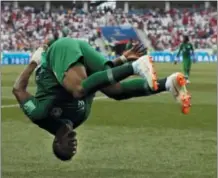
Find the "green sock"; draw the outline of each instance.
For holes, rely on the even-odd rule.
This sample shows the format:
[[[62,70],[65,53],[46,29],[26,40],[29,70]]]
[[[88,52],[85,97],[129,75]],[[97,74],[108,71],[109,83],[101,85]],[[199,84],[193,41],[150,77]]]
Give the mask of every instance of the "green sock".
[[[187,79],[189,79],[190,73],[190,68],[188,68],[187,71]]]
[[[187,79],[188,81],[189,76],[189,72],[187,68],[184,73],[185,79]]]
[[[134,78],[136,79],[132,79],[120,82],[122,93],[121,93],[118,95],[113,97],[116,98],[118,100],[128,99],[134,97],[139,97],[153,95],[161,92],[166,91],[165,84],[167,79],[166,78],[160,79],[158,80],[159,86],[158,90],[156,91],[151,90],[147,83],[148,82],[141,78]]]
[[[108,69],[103,71],[97,72],[89,76],[87,79],[83,80],[82,85],[83,88],[86,95],[93,93],[97,92],[96,91],[108,86],[112,84],[114,84],[122,80],[131,75],[133,75],[133,68],[131,64],[129,63],[120,66]]]

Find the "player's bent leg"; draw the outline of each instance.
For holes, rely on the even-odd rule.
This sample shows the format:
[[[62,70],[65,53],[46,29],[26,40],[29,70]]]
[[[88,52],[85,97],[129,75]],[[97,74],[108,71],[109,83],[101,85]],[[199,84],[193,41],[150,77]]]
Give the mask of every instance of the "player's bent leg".
[[[151,90],[149,86],[145,82],[143,79],[138,78],[125,80],[115,85],[113,85],[103,89],[102,92],[107,95],[107,96],[116,100],[122,100],[129,99],[133,97],[137,97],[148,96],[167,91],[171,92],[174,98],[181,103],[182,109],[183,114],[188,114],[191,106],[190,100],[191,96],[187,90],[186,85],[186,81],[184,75],[181,73],[175,73],[166,78],[160,79],[158,80],[159,86],[157,91],[155,91]]]
[[[71,67],[65,74],[63,81],[63,85],[67,91],[68,91],[73,94],[74,98],[82,98],[90,94],[94,93],[104,87],[108,86],[112,84],[117,83],[116,81],[119,81],[133,74],[133,68],[131,64],[129,64],[110,69],[104,70],[106,71],[101,71],[94,73],[88,77],[87,76],[85,68],[82,64],[77,63],[77,65]]]
[[[186,81],[185,76],[181,73],[178,72],[171,75],[167,78],[166,85],[166,89],[170,91],[175,99],[180,103],[181,103],[182,108],[181,108],[183,113],[186,114],[188,114],[190,110],[191,104],[191,96],[186,87]]]
[[[132,79],[128,79],[114,85],[112,85],[101,90],[104,94],[113,99],[118,100],[124,100],[129,99],[135,97],[139,97],[148,96],[160,93],[166,91],[165,82],[166,84],[166,78],[161,79],[157,80],[158,84],[159,84],[158,88],[159,89],[155,91],[150,88],[147,81],[146,81],[142,78],[134,78]]]
[[[81,98],[88,95],[92,94],[101,89],[114,84],[132,75],[137,74],[143,77],[145,81],[148,77],[148,83],[151,89],[157,90],[157,84],[156,77],[154,73],[153,67],[150,62],[151,61],[147,62],[146,58],[142,58],[132,63],[134,64],[128,63],[127,63],[121,66],[112,68],[102,71],[96,72],[91,75],[87,77],[86,71],[84,66],[80,63],[78,63],[70,68],[65,73],[63,81],[63,85],[65,89],[72,93],[75,98]]]

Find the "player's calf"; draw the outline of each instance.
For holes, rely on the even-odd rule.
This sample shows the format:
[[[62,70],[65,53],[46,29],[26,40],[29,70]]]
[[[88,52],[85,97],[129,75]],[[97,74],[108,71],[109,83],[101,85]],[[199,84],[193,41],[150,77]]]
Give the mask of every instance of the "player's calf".
[[[61,160],[63,161],[67,161],[71,160],[74,155],[76,154],[77,148],[77,144],[76,133],[73,129],[73,126],[70,124],[64,124],[57,132],[54,139],[53,144],[53,151],[56,157]]]
[[[111,85],[113,85],[126,78],[132,75],[137,75],[141,76],[144,80],[148,82],[150,89],[156,91],[158,88],[157,77],[152,62],[152,58],[148,56],[144,56],[135,61],[132,63],[127,63],[121,66],[116,67],[107,69],[107,70],[97,72],[87,77],[86,71],[84,66],[82,64],[73,66],[66,72],[64,77],[63,84],[63,85],[67,91],[68,90],[74,97],[79,99],[88,95],[95,93],[95,92]]]

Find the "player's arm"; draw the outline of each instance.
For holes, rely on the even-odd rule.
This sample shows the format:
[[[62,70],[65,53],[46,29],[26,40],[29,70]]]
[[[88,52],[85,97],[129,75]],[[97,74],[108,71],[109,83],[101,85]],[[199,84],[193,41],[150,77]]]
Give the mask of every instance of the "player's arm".
[[[29,80],[30,77],[36,68],[39,64],[40,63],[41,55],[43,51],[43,50],[42,46],[35,51],[30,60],[30,63],[28,65],[20,75],[15,82],[13,87],[12,92],[16,98],[17,100],[20,104],[22,103],[30,97],[31,95],[27,90],[27,88]]]
[[[129,62],[137,60],[137,59],[145,54],[146,50],[147,49],[143,48],[143,45],[139,44],[134,45],[131,49],[130,49],[126,51],[119,57],[112,61],[113,65],[113,67],[119,66],[127,62]]]
[[[194,54],[194,49],[192,43],[191,45],[191,54],[194,64],[196,61]]]
[[[37,67],[37,63],[33,61],[24,69],[24,70],[20,75],[15,82],[14,87],[13,85],[13,89],[12,91],[17,100],[20,104],[22,103],[30,97],[31,95],[27,90],[27,88],[29,80],[30,77],[36,68]]]
[[[191,54],[193,57],[194,53],[194,49],[192,43],[191,45]]]

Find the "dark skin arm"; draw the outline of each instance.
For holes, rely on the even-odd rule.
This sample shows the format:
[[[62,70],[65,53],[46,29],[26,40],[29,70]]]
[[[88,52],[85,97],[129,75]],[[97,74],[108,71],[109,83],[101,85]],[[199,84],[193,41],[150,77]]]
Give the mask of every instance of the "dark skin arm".
[[[125,62],[129,62],[137,60],[139,57],[143,56],[146,50],[141,44],[137,44],[135,45],[130,49],[124,52],[123,54],[126,58],[128,60]],[[125,63],[121,60],[121,58],[119,57],[117,58],[112,61],[113,63],[113,67],[119,66]]]
[[[20,103],[21,103],[27,99],[32,95],[26,90],[28,85],[29,79],[32,74],[36,68],[37,66],[38,65],[34,62],[31,62],[24,70],[20,75],[15,82],[13,87],[12,92],[16,98],[19,104]]]

